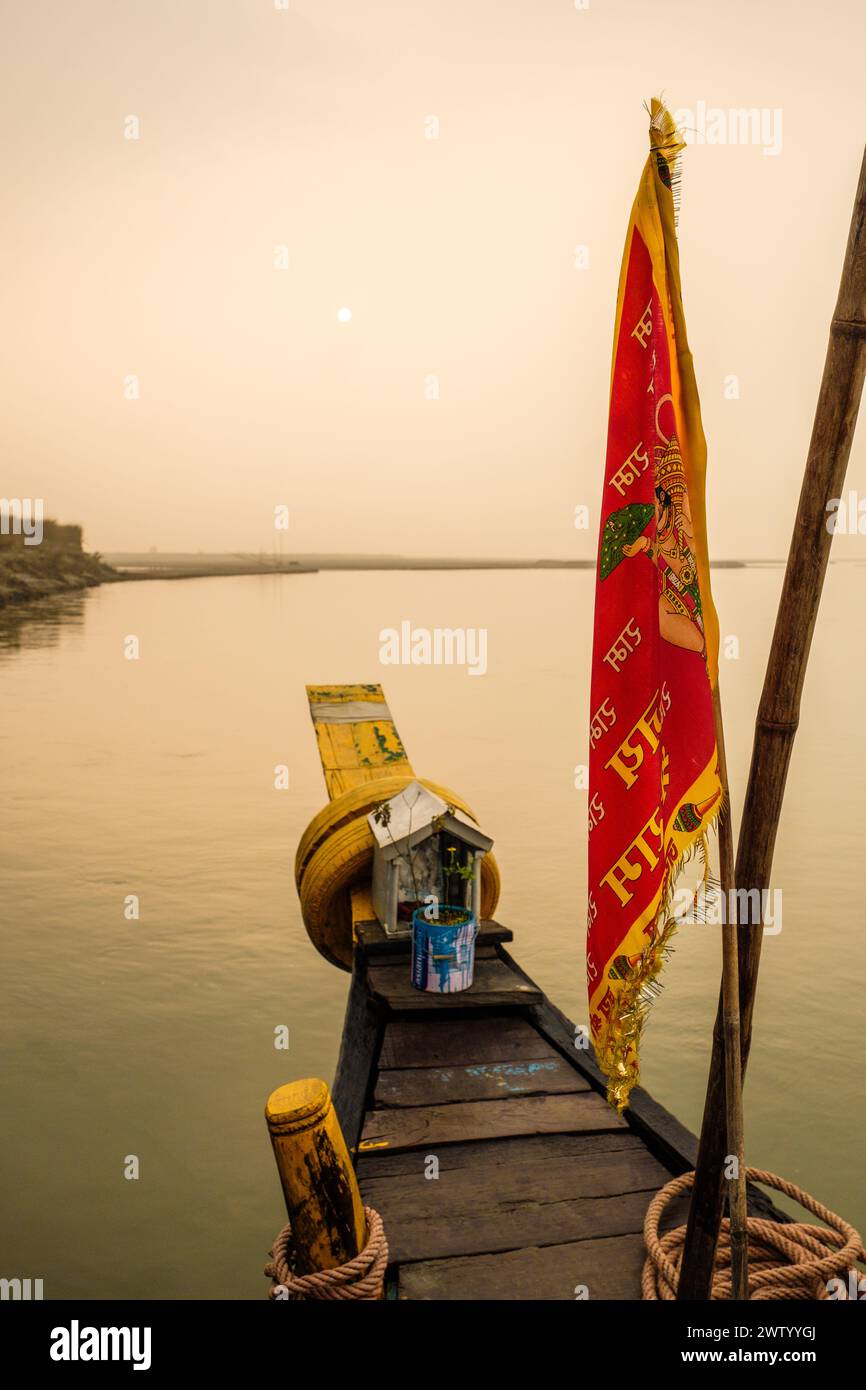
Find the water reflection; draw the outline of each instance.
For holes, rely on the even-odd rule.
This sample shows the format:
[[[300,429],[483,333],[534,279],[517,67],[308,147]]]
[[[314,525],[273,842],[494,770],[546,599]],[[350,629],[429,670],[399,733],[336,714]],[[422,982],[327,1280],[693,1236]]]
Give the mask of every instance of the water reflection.
[[[88,590],[30,601],[25,604],[11,604],[0,608],[0,657],[22,650],[32,650],[51,647],[57,644],[63,631],[84,626],[86,607],[90,594]]]

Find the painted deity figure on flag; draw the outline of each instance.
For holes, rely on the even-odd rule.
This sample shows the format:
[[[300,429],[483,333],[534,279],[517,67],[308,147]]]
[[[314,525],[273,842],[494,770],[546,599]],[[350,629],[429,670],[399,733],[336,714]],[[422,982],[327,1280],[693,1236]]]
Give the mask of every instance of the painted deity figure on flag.
[[[700,590],[693,551],[694,539],[683,465],[676,439],[672,439],[655,463],[655,490],[654,535],[642,534],[631,544],[623,544],[623,554],[627,557],[643,554],[656,563],[659,574],[659,629],[663,639],[675,645],[706,654]]]

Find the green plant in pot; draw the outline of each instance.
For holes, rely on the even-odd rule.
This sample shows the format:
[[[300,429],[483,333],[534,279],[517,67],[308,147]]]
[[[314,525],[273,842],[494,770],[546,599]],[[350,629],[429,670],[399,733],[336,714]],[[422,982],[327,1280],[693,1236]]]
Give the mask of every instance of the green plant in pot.
[[[468,919],[471,914],[469,908],[454,906],[460,896],[465,896],[465,886],[475,880],[475,863],[465,863],[458,860],[458,846],[451,845],[446,847],[446,858],[443,863],[443,874],[447,904],[439,908],[437,920],[449,924],[453,924]],[[462,886],[463,894],[459,891]]]

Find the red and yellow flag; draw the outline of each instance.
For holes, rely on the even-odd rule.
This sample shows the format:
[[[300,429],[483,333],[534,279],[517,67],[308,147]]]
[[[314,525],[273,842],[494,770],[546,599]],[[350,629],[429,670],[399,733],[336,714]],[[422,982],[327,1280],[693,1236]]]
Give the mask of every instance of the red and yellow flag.
[[[682,142],[668,111],[656,99],[651,103],[650,150],[629,222],[617,300],[606,464],[600,526],[591,686],[587,966],[591,1030],[598,1061],[608,1079],[608,1100],[621,1110],[639,1077],[638,1048],[641,1028],[675,923],[670,913],[674,881],[687,858],[699,846],[708,875],[707,831],[722,805],[712,694],[718,671],[718,625],[710,590],[704,494],[706,447],[682,307],[673,192]]]

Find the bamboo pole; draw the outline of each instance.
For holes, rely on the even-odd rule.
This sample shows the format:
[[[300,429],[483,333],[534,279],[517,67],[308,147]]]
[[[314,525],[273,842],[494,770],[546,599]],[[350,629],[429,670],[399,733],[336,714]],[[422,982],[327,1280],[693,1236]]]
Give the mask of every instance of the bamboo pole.
[[[722,1001],[726,1111],[727,1166],[733,1162],[733,1170],[728,1178],[728,1196],[732,1265],[732,1299],[748,1300],[747,1203],[744,1146],[744,1118],[743,1114],[739,969],[737,946],[737,899],[735,891],[733,832],[730,810],[729,787],[720,694],[718,684],[712,692],[720,777],[727,805],[719,824],[720,878],[723,911],[722,932]]]
[[[789,762],[799,719],[800,698],[830,550],[827,503],[841,496],[866,372],[866,156],[864,152],[835,312],[832,320],[822,380],[772,644],[758,714],[735,870],[735,884],[765,893],[769,881]],[[721,1004],[714,1029],[712,1058],[678,1294],[683,1301],[709,1298],[723,1200],[722,1175],[725,1147],[724,1012]],[[738,949],[742,1070],[747,1064],[763,930],[762,922],[744,924],[738,931]]]

